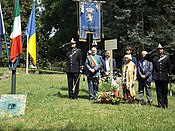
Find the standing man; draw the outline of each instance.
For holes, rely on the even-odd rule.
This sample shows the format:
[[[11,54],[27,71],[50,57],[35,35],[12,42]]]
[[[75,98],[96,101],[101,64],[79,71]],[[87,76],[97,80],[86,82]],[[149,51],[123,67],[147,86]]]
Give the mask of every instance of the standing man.
[[[72,39],[70,43],[71,49],[71,50],[67,52],[66,57],[67,55],[67,65],[66,69],[68,82],[68,91],[69,99],[78,99],[79,87],[80,72],[82,68],[82,58],[81,49],[77,49],[76,46],[76,40],[75,42],[73,38]]]
[[[163,108],[168,108],[168,97],[167,99],[168,91],[168,83],[171,73],[170,60],[169,56],[164,54],[164,48],[160,43],[157,48],[157,52],[155,55],[154,50],[148,53],[145,57],[146,60],[152,61],[153,65],[153,80],[155,81],[157,97],[158,103],[158,107]]]
[[[108,74],[109,74],[111,69],[110,68],[110,51],[108,50],[107,49],[105,53],[104,64],[104,68],[107,73]],[[113,70],[112,68],[113,72],[113,77],[115,81],[116,78],[116,61],[117,60],[113,59]]]
[[[100,76],[99,72],[102,66],[102,61],[100,60],[102,60],[101,56],[97,55],[97,49],[94,47],[92,47],[91,52],[92,52],[90,56],[89,54],[86,59],[85,66],[87,70],[86,71],[87,78],[88,82],[89,98],[91,100],[93,100],[96,96],[96,94],[98,90],[98,86],[99,82],[98,84],[99,74]]]
[[[98,49],[98,45],[96,41],[95,41],[93,42],[92,43],[92,47],[95,47],[97,50],[97,55],[100,55],[100,57],[102,53],[101,49]]]
[[[126,55],[130,55],[132,59],[131,60],[136,66],[137,68],[137,61],[136,57],[132,56],[132,48],[128,46],[126,48]],[[125,58],[123,56],[122,63],[122,68],[123,66],[126,62],[125,63]]]
[[[138,77],[139,91],[141,103],[141,105],[144,105],[145,104],[144,97],[144,89],[145,87],[148,102],[151,106],[152,104],[152,100],[151,87],[152,77],[152,73],[153,67],[152,62],[150,62],[144,59],[144,58],[147,53],[146,51],[143,51],[141,52],[142,58],[138,63]]]

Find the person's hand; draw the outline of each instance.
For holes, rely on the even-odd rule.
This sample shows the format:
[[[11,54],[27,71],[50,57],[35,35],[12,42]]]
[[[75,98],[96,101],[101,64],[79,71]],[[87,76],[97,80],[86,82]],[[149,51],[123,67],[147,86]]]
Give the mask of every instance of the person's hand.
[[[142,79],[145,79],[145,75],[141,75]]]
[[[109,72],[105,72],[105,76],[109,76],[110,73]]]
[[[94,73],[95,71],[95,69],[90,69],[91,73]]]
[[[80,73],[84,73],[83,72],[84,67],[82,66],[80,66]]]
[[[136,80],[134,80],[132,84],[132,86],[135,86],[136,82]]]

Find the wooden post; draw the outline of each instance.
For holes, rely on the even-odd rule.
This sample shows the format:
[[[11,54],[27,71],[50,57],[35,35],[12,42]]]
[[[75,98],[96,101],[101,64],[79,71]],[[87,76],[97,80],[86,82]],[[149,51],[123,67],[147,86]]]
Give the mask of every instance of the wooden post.
[[[110,49],[110,77],[112,80],[113,76],[113,51],[114,50]]]

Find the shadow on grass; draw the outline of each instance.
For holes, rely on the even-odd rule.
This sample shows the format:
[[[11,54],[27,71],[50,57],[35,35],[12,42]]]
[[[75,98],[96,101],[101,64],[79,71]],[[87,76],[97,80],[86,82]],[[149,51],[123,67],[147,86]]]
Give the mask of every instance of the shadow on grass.
[[[88,90],[84,89],[80,89],[82,88],[80,86],[79,92],[83,92],[88,94]],[[68,87],[64,86],[63,86],[58,89],[61,89],[63,91],[68,91]]]
[[[59,128],[50,128],[44,129],[42,130],[49,131],[88,131],[88,130],[84,128],[80,129],[76,129],[75,127],[68,123],[65,127],[61,128],[57,127]],[[41,131],[41,130],[36,128],[30,129],[26,129],[26,128],[22,126],[18,126],[16,127],[12,130],[17,131],[25,130],[30,131]],[[1,128],[0,126],[0,130],[2,131],[6,129],[5,128]]]
[[[59,90],[57,93],[51,95],[54,96],[61,98],[69,98],[68,95],[66,95],[62,94]],[[83,99],[88,99],[88,94],[86,95],[78,95],[78,98]]]
[[[58,130],[61,131],[88,131],[88,130],[84,128],[80,129],[76,129],[69,123],[63,128]]]
[[[68,95],[64,95],[60,92],[57,93],[52,95],[60,98],[68,98]],[[88,95],[78,95],[78,98],[83,99],[88,99]]]
[[[68,87],[67,86],[63,86],[59,87],[60,86],[55,86],[52,85],[48,88],[51,88],[60,90],[62,91],[59,91],[56,93],[48,96],[54,96],[62,98],[68,98],[68,95],[64,95],[60,92],[63,91],[69,92],[68,91]],[[88,99],[88,94],[88,90],[85,89],[81,89],[80,87],[79,92],[80,92],[86,93],[87,95],[80,95],[80,93],[79,93],[78,98],[83,99]]]
[[[123,104],[140,104],[140,101],[137,97],[133,102],[129,102],[128,100],[121,99],[120,103]]]

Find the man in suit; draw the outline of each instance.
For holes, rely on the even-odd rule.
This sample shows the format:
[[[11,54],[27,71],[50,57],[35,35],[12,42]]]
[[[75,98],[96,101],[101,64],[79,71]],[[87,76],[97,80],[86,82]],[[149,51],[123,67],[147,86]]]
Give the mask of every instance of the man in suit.
[[[144,97],[144,89],[145,87],[148,102],[151,106],[152,104],[152,98],[151,89],[152,75],[152,71],[153,67],[152,62],[150,62],[144,59],[144,58],[147,53],[146,51],[143,51],[141,52],[142,58],[138,63],[138,77],[139,91],[141,103],[141,105],[144,105],[145,104]]]
[[[127,46],[126,49],[126,55],[131,55],[132,60],[131,60],[136,66],[137,68],[137,61],[136,57],[132,56],[132,48],[129,46]],[[125,58],[123,56],[122,63],[122,68],[125,63]]]
[[[80,72],[82,68],[82,56],[81,49],[77,49],[76,46],[76,40],[75,42],[73,38],[70,43],[71,48],[72,49],[68,51],[66,55],[67,57],[67,65],[66,70],[68,82],[68,91],[69,99],[78,99],[79,88],[79,84]]]
[[[155,49],[147,54],[146,54],[145,58],[153,63],[153,80],[155,81],[156,91],[157,95],[158,107],[163,108],[168,108],[168,97],[167,99],[168,91],[168,82],[171,75],[171,71],[170,60],[169,56],[164,54],[164,47],[159,43],[158,47],[157,48],[157,53],[154,52],[156,51]]]
[[[108,50],[107,49],[105,53],[104,64],[104,68],[107,73],[108,74],[109,74],[111,69],[110,68],[110,51]],[[113,70],[112,68],[113,72],[113,78],[116,79],[116,61],[117,60],[113,59]]]
[[[96,41],[92,42],[92,47],[95,47],[97,50],[97,55],[102,55],[102,53],[101,49],[98,49],[98,45]]]
[[[99,74],[100,76],[99,72],[102,68],[101,69],[102,65],[102,61],[100,60],[102,60],[101,56],[97,55],[97,49],[94,47],[92,47],[91,52],[92,52],[91,55],[88,55],[85,62],[86,72],[88,82],[89,98],[91,100],[93,100],[96,96],[96,94],[98,90],[98,84]]]

